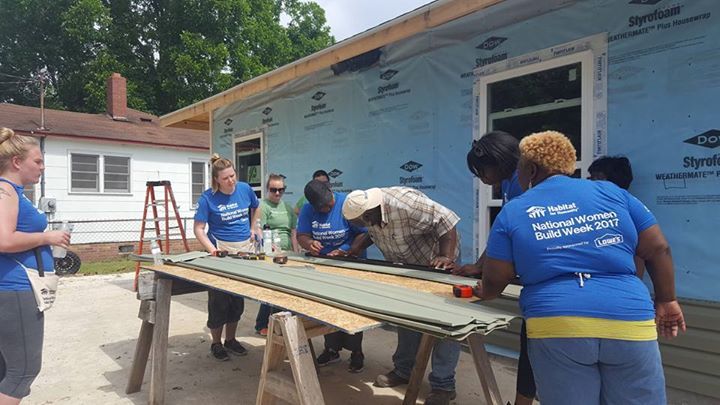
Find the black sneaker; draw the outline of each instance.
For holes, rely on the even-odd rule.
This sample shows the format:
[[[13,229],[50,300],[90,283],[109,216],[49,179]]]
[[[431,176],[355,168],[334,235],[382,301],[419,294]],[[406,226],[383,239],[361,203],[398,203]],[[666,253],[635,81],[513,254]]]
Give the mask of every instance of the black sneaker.
[[[349,373],[358,373],[362,371],[364,367],[364,354],[359,351],[351,353],[350,362],[348,369]]]
[[[399,376],[393,371],[388,372],[390,373],[378,375],[374,383],[374,386],[383,388],[399,386],[400,385],[408,384],[409,380]]]
[[[456,399],[456,391],[446,391],[442,390],[432,389],[430,393],[426,398],[424,405],[449,405],[450,401]]]
[[[219,361],[225,361],[229,360],[229,357],[226,351],[221,343],[212,343],[211,346],[211,353],[214,358]]]
[[[331,349],[325,349],[317,358],[317,363],[319,367],[322,367],[330,364],[335,363],[340,361],[340,356],[338,352]]]
[[[247,351],[237,340],[233,339],[231,340],[226,340],[224,344],[224,348],[231,353],[235,355],[241,356],[245,356],[248,352]]]

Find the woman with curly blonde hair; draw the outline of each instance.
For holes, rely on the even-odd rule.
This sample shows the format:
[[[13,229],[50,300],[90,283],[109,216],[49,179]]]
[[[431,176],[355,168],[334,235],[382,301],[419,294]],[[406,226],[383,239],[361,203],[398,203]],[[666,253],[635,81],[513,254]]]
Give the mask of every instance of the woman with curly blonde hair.
[[[669,247],[652,213],[638,200],[626,191],[610,183],[571,178],[575,170],[576,152],[568,138],[559,132],[549,131],[530,135],[520,141],[519,182],[525,192],[505,205],[493,225],[487,246],[482,281],[475,293],[483,299],[496,298],[517,275],[523,285],[519,304],[527,324],[528,348],[540,400],[545,404],[666,404],[664,376],[656,336],[674,337],[685,328],[682,312],[675,296],[673,268]],[[654,305],[646,287],[635,274],[634,254],[647,261],[655,293]]]

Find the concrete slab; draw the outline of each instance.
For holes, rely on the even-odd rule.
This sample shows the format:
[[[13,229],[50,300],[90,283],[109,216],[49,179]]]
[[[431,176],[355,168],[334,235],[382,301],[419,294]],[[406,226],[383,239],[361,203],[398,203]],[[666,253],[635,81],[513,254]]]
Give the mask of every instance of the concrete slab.
[[[46,316],[46,325],[43,369],[24,404],[147,404],[149,367],[141,392],[130,395],[124,393],[140,323],[137,314],[139,303],[132,291],[132,273],[106,276],[72,277],[61,279],[58,301]],[[254,321],[258,306],[256,302],[246,301],[246,309],[238,331],[238,339],[250,350],[246,357],[233,357],[229,362],[218,362],[209,356],[209,334],[206,326],[206,293],[174,297],[171,309],[167,387],[166,400],[168,404],[223,403],[254,404],[265,340],[254,334]],[[359,405],[372,404],[399,404],[405,389],[373,388],[372,382],[377,374],[389,371],[392,367],[391,356],[396,344],[395,332],[378,329],[366,333],[364,340],[366,367],[362,373],[352,375],[346,371],[349,352],[342,352],[343,362],[319,369],[319,377],[327,404]],[[478,378],[474,370],[471,357],[465,352],[461,356],[457,374],[458,396],[454,404],[480,404],[484,402]],[[515,374],[515,360],[493,355],[492,364],[504,399],[510,400],[514,397]],[[703,398],[680,392],[681,396],[671,394],[672,404],[712,404]],[[427,394],[429,387],[426,381],[420,394],[421,400]],[[322,337],[313,341],[317,350],[322,350]]]

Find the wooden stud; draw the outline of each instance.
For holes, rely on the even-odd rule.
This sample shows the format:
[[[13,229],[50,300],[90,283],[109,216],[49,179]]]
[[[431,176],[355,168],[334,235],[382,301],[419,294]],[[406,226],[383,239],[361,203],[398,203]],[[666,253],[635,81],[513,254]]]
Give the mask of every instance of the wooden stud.
[[[419,392],[432,351],[435,344],[439,338],[423,333],[416,356],[415,363],[408,384],[405,396],[403,401],[403,405],[415,405]]]
[[[467,339],[470,349],[471,354],[475,364],[476,370],[479,376],[487,404],[493,404],[502,405],[503,403],[494,373],[492,369],[488,354],[485,349],[483,336],[479,334],[471,334]]]
[[[126,394],[131,394],[140,391],[142,384],[151,347],[154,326],[150,321],[143,320],[140,330],[136,346],[127,387],[126,388]]]
[[[138,314],[138,318],[148,322],[151,324],[155,324],[155,313],[156,301],[144,300],[141,303]]]
[[[149,403],[152,405],[164,405],[165,385],[167,370],[167,362],[168,340],[171,297],[172,285],[172,279],[166,278],[159,278],[157,281],[156,308],[156,320],[153,332],[152,357],[150,395]]]

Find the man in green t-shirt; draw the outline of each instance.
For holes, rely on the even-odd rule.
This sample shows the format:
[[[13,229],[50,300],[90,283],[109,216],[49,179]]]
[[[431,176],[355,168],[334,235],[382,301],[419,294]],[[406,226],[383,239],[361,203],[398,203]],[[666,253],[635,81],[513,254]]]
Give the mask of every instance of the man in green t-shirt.
[[[313,172],[312,180],[318,180],[325,183],[329,183],[329,176],[327,172],[321,169],[320,169]],[[297,216],[305,203],[307,203],[307,200],[304,195],[297,201],[294,212]]]

